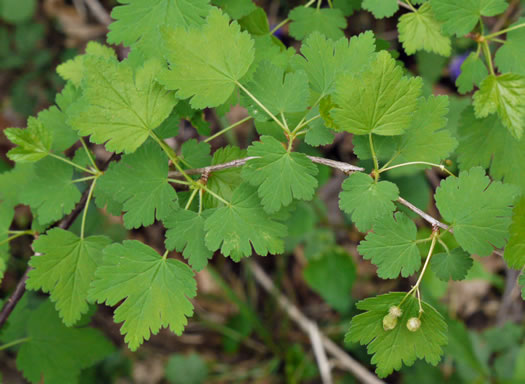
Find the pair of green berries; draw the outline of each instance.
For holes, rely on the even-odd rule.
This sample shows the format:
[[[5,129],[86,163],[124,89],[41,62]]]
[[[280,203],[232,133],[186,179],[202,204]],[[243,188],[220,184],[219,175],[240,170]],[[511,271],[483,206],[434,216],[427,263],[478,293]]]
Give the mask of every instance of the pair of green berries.
[[[384,316],[383,321],[383,327],[385,331],[389,331],[393,329],[397,326],[398,319],[403,313],[400,307],[396,306],[390,306],[388,314]],[[421,324],[421,320],[416,317],[412,317],[408,319],[406,325],[408,330],[412,332],[416,332],[420,328]]]

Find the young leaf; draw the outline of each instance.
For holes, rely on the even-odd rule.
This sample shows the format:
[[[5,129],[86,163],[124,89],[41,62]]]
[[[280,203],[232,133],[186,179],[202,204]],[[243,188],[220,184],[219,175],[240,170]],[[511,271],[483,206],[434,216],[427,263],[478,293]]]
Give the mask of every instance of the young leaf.
[[[352,304],[351,297],[351,290],[356,277],[356,267],[351,257],[347,252],[340,248],[334,248],[315,260],[310,260],[303,272],[305,280],[310,287],[316,292],[331,306],[335,309],[341,312],[345,312],[349,310]]]
[[[507,33],[505,43],[497,50],[494,61],[501,72],[511,72],[525,76],[525,51],[523,48],[525,45],[525,28],[520,28]],[[508,28],[510,28],[519,25],[523,25],[525,22],[525,18],[522,18]]]
[[[209,143],[203,142],[199,142],[195,139],[191,139],[184,142],[181,147],[182,156],[185,164],[191,168],[199,168],[208,166],[211,162],[212,158],[210,154],[211,147]]]
[[[481,18],[481,16],[494,16],[504,12],[508,5],[505,0],[429,0],[434,10],[437,19],[443,22],[443,30],[450,35],[455,34],[459,37],[467,34],[472,31]]]
[[[427,2],[414,12],[405,14],[399,18],[398,28],[399,32],[399,41],[402,43],[406,53],[410,55],[421,49],[429,52],[433,52],[445,56],[449,56],[451,51],[451,43],[450,38],[442,35],[442,24],[435,19],[431,3]]]
[[[60,219],[72,211],[76,203],[81,199],[81,194],[76,185],[72,182],[73,172],[72,166],[53,158],[47,158],[34,165],[34,175],[31,180],[31,188],[24,188],[21,193],[21,201],[25,204],[29,205],[37,217],[40,224],[47,224]]]
[[[236,167],[225,169],[220,171],[214,172],[208,177],[207,186],[211,191],[216,193],[228,201],[230,201],[234,191],[242,182],[241,172],[241,168]],[[246,157],[246,150],[243,150],[235,146],[225,146],[227,147],[220,148],[213,153],[212,165],[223,164],[238,159]],[[215,208],[223,205],[224,204],[209,194],[205,194],[203,200],[206,207]]]
[[[317,167],[304,154],[295,152],[288,152],[279,141],[270,136],[261,136],[260,142],[256,142],[248,148],[248,156],[260,157],[248,161],[242,171],[242,177],[253,185],[258,187],[258,194],[266,211],[270,213],[276,212],[283,206],[289,205],[293,199],[312,200],[317,184],[316,176],[318,172]]]
[[[368,31],[349,39],[343,38],[335,41],[325,38],[321,33],[317,32],[312,33],[303,43],[301,47],[301,54],[304,56],[297,56],[296,64],[299,68],[304,70],[308,76],[311,88],[322,96],[330,94],[334,92],[338,75],[345,73],[358,73],[367,67],[375,55],[375,39],[372,32]]]
[[[162,53],[159,48],[159,27],[176,28],[187,28],[204,24],[204,19],[212,8],[209,4],[210,0],[140,0],[118,0],[122,5],[114,8],[111,15],[116,21],[109,25],[108,43],[117,45],[122,43],[126,46],[132,46],[137,47],[148,56],[152,54],[162,57]]]
[[[12,161],[19,162],[35,162],[40,160],[47,156],[51,150],[52,140],[51,134],[41,121],[33,117],[29,117],[27,124],[27,128],[23,129],[17,128],[8,128],[4,130],[4,134],[11,142],[17,146],[9,151],[7,155]]]
[[[373,223],[378,219],[384,216],[393,214],[391,213],[397,208],[393,202],[399,197],[399,189],[395,184],[388,181],[375,182],[370,176],[360,172],[356,172],[349,176],[344,182],[342,186],[342,190],[339,196],[339,205],[342,210],[352,216],[352,220],[361,232],[365,232],[371,228]]]
[[[125,340],[131,350],[135,351],[145,340],[149,340],[150,334],[157,334],[161,327],[169,327],[171,331],[178,335],[182,333],[184,327],[187,323],[187,318],[193,314],[193,307],[189,299],[193,298],[196,294],[196,284],[193,273],[187,265],[177,260],[163,258],[154,250],[148,246],[136,240],[127,240],[120,244],[112,244],[104,249],[103,263],[97,270],[89,292],[89,300],[113,306],[122,301],[114,313],[114,322],[124,322],[121,328],[121,333],[126,335]]]
[[[207,107],[216,107],[226,102],[233,92],[237,83],[247,72],[254,58],[254,43],[247,32],[242,32],[237,22],[229,23],[229,17],[217,9],[213,9],[209,14],[206,25],[200,29],[179,27],[175,29],[162,28],[161,33],[165,50],[165,54],[170,66],[170,70],[163,70],[158,75],[158,80],[169,89],[177,90],[177,96],[182,99],[191,98],[190,103],[193,108],[200,109]]]
[[[165,244],[167,249],[171,250],[175,249],[182,253],[194,270],[199,271],[203,269],[208,264],[208,260],[213,257],[213,253],[205,246],[205,219],[204,215],[188,210],[181,209],[174,212],[163,221],[166,228],[167,227]]]
[[[260,207],[256,189],[251,187],[247,184],[241,184],[234,192],[230,204],[217,209],[206,219],[205,226],[206,234],[205,238],[206,246],[213,251],[220,249],[224,256],[230,256],[233,260],[238,261],[243,257],[249,257],[252,253],[252,246],[256,253],[263,256],[269,254],[279,254],[284,251],[283,238],[288,230],[285,226],[270,219],[264,210]]]
[[[82,370],[95,364],[114,352],[114,347],[99,330],[88,328],[67,328],[59,318],[51,302],[46,301],[36,310],[30,312],[30,317],[27,324],[27,336],[29,340],[21,345],[16,360],[17,368],[21,370],[25,378],[33,383],[74,383],[78,382]]]
[[[347,22],[341,11],[339,9],[327,8],[313,9],[315,8],[307,8],[303,6],[298,6],[291,11],[288,16],[291,21],[289,28],[289,32],[291,36],[298,40],[302,40],[307,37],[311,33],[316,31],[322,33],[327,37],[334,40],[344,37],[344,33],[343,31],[347,26]]]
[[[505,248],[504,254],[504,258],[510,268],[519,269],[523,268],[525,265],[525,235],[524,237],[525,229],[525,198],[522,198],[513,210],[512,223],[509,230],[510,234],[509,240]]]
[[[148,61],[140,68],[135,71],[129,64],[89,56],[85,58],[85,66],[89,69],[84,82],[84,90],[83,97],[68,110],[69,120],[73,127],[78,130],[81,135],[91,135],[91,141],[100,144],[105,143],[106,148],[110,151],[132,153],[149,137],[151,131],[158,127],[168,116],[176,103],[173,95],[164,90],[154,79],[160,69],[160,63],[156,61]]]
[[[446,281],[453,280],[463,280],[466,276],[473,264],[473,261],[469,254],[458,247],[448,252],[438,253],[433,255],[430,263],[432,270],[440,280]]]
[[[103,248],[111,243],[110,239],[104,236],[94,236],[86,238],[80,238],[71,232],[59,228],[55,228],[50,230],[43,236],[34,241],[33,246],[35,252],[41,253],[41,255],[34,255],[30,260],[29,265],[33,268],[30,272],[26,285],[28,289],[33,290],[41,289],[45,292],[50,294],[51,301],[55,302],[58,311],[66,326],[73,326],[88,309],[88,304],[86,300],[89,286],[94,277],[96,268],[101,264]]]
[[[502,122],[515,138],[520,139],[522,135],[525,122],[525,82],[525,76],[509,73],[507,73],[499,76],[490,75],[481,83],[480,88],[474,95],[473,103],[476,115],[479,118],[486,117],[490,114],[497,112]]]
[[[145,144],[134,153],[130,155],[125,155],[119,163],[111,163],[109,168],[100,179],[96,186],[95,195],[100,188],[106,194],[111,194],[112,198],[123,204],[123,208],[126,213],[124,217],[125,226],[129,229],[152,225],[155,219],[160,220],[177,207],[177,196],[175,191],[168,182],[168,159],[156,143],[150,141]]]
[[[250,83],[246,85],[247,89],[272,113],[275,115],[282,113],[304,112],[308,105],[309,90],[308,89],[308,81],[305,72],[301,71],[285,74],[283,69],[267,61],[260,63]],[[255,116],[268,120],[268,117],[262,109],[253,101],[245,97],[247,102],[254,111]]]
[[[397,0],[363,0],[362,8],[369,11],[373,14],[375,18],[380,19],[393,16],[397,12],[399,8]]]
[[[377,58],[372,62],[370,68],[358,76],[344,75],[339,80],[334,98],[335,103],[339,106],[332,111],[332,115],[338,128],[359,135],[373,133],[380,135],[398,135],[403,133],[408,127],[417,105],[417,100],[421,92],[422,82],[420,78],[410,78],[403,77],[402,69],[396,65],[395,61],[386,51],[382,51],[377,54]]]
[[[0,202],[0,281],[1,283],[5,271],[7,267],[7,263],[9,256],[9,245],[7,241],[8,237],[8,231],[11,225],[11,223],[14,217],[14,212],[13,208],[4,202]]]
[[[31,182],[34,176],[33,169],[34,165],[30,163],[16,163],[14,169],[0,173],[0,185],[2,186],[0,189],[0,200],[5,206],[14,207],[19,204],[23,204],[21,197],[23,192]]]
[[[409,295],[401,306],[402,313],[395,328],[387,331],[383,327],[383,319],[389,312],[390,306],[399,306],[406,294],[402,292],[393,292],[387,294],[359,301],[355,306],[365,312],[352,318],[349,330],[345,337],[345,342],[358,342],[362,345],[367,345],[368,354],[373,354],[371,362],[377,366],[376,371],[379,377],[386,377],[395,370],[400,370],[403,364],[407,366],[412,366],[417,359],[423,359],[433,365],[437,365],[441,359],[443,352],[442,347],[447,344],[447,325],[442,316],[431,306],[422,301],[423,311],[420,318],[421,324],[417,331],[412,332],[407,329],[406,324],[409,318],[418,317],[419,309],[418,301],[415,296]]]
[[[417,228],[413,221],[407,217],[404,213],[398,212],[395,216],[389,215],[385,216],[374,224],[373,231],[368,234],[358,247],[359,254],[363,255],[364,259],[369,260],[378,267],[377,272],[378,276],[384,279],[392,279],[396,278],[401,274],[402,277],[407,277],[413,274],[421,265],[421,256],[416,241]]]
[[[476,53],[472,52],[465,60],[461,66],[461,73],[458,77],[456,81],[456,86],[458,87],[458,91],[462,94],[468,93],[474,89],[474,85],[479,86],[484,79],[488,76],[488,70],[483,62]]]
[[[458,131],[459,145],[457,149],[459,166],[460,170],[467,170],[478,165],[484,168],[490,168],[490,174],[494,179],[503,180],[507,183],[514,184],[521,187],[522,191],[525,191],[525,167],[521,166],[525,163],[525,140],[516,140],[508,130],[504,128],[497,116],[493,115],[483,119],[476,119],[472,106],[463,111]]]
[[[495,181],[491,183],[482,168],[476,167],[468,171],[462,171],[458,177],[449,176],[437,189],[435,196],[436,204],[443,218],[449,222],[453,228],[455,237],[461,247],[471,253],[486,256],[492,253],[494,247],[503,247],[508,236],[508,228],[511,222],[512,205],[518,191],[516,187]]]
[[[318,146],[331,144],[334,140],[335,136],[333,130],[329,129],[325,124],[322,118],[318,118],[310,122],[307,127],[308,129],[305,135],[304,139],[307,144],[313,146]],[[307,120],[319,116],[319,109],[320,108],[316,107],[311,109],[306,118]]]

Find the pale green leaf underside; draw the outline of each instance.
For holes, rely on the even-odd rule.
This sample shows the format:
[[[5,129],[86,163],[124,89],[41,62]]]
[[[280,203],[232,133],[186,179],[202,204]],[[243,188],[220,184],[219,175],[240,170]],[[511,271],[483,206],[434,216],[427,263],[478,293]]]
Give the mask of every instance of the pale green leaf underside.
[[[50,230],[43,236],[34,241],[33,245],[34,251],[42,254],[33,256],[28,264],[33,268],[29,273],[29,277],[26,284],[27,288],[33,290],[41,289],[45,292],[49,292],[51,300],[55,303],[60,316],[67,326],[71,326],[79,320],[82,314],[88,311],[87,294],[89,286],[102,259],[102,249],[110,243],[109,238],[102,236],[95,236],[82,239],[72,233],[59,228],[55,228]]]
[[[193,304],[188,300],[196,295],[196,284],[193,273],[187,265],[174,259],[164,259],[154,250],[148,246],[136,240],[127,240],[122,244],[114,244],[104,249],[104,256],[102,265],[97,269],[94,281],[89,292],[89,299],[112,306],[123,301],[114,312],[114,322],[123,322],[121,333],[125,335],[125,340],[131,350],[135,351],[145,340],[149,340],[150,334],[157,334],[161,327],[167,327],[179,336],[187,323],[187,318],[193,314]]]

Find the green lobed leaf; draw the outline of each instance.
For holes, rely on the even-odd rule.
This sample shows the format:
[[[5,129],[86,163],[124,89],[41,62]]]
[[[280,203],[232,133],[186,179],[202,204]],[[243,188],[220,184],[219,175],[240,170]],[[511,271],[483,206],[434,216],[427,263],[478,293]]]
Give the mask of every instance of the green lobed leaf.
[[[104,236],[96,236],[81,238],[71,232],[58,228],[53,228],[33,242],[33,250],[41,255],[33,255],[28,264],[33,268],[29,273],[26,287],[31,290],[41,289],[45,292],[50,294],[51,301],[55,302],[56,307],[66,326],[73,326],[89,308],[86,300],[89,286],[94,277],[96,268],[101,264],[103,248],[111,243],[110,239]]]
[[[203,25],[206,17],[212,8],[209,4],[210,0],[117,0],[123,5],[113,8],[111,16],[115,21],[109,25],[109,32],[107,36],[108,43],[117,45],[121,43],[127,46],[137,47],[148,56],[154,55],[164,57],[158,43],[160,39],[159,28],[180,28],[197,27]]]
[[[307,156],[301,153],[287,151],[280,142],[270,136],[262,136],[259,142],[254,142],[248,149],[248,156],[259,157],[248,161],[242,170],[242,178],[258,188],[258,193],[265,210],[270,213],[276,212],[283,206],[288,206],[294,199],[309,200],[313,198],[317,184],[316,176],[318,172],[317,168]]]
[[[451,43],[450,38],[442,34],[442,24],[435,19],[431,3],[427,2],[414,12],[407,13],[401,16],[398,23],[399,40],[402,44],[405,51],[409,56],[419,50],[424,50],[428,52],[432,52],[444,56],[449,56],[451,52]]]
[[[187,265],[177,260],[162,257],[154,250],[148,246],[136,240],[127,240],[120,244],[112,244],[104,249],[103,263],[97,270],[89,292],[89,300],[113,306],[122,301],[114,313],[114,322],[123,322],[121,329],[121,334],[125,335],[125,340],[131,350],[135,351],[145,340],[149,340],[151,334],[157,334],[161,327],[169,327],[175,334],[180,335],[187,323],[187,318],[193,314],[193,306],[190,299],[196,295],[196,284],[193,273]]]
[[[100,144],[104,143],[108,151],[133,153],[170,114],[176,102],[172,94],[163,89],[154,79],[161,67],[160,63],[154,60],[147,61],[144,66],[135,70],[127,63],[87,56],[85,60],[85,66],[89,69],[84,80],[82,98],[68,110],[70,124],[82,135],[91,135],[90,141]]]
[[[238,261],[243,257],[248,257],[252,255],[252,246],[256,253],[263,256],[269,254],[278,254],[283,252],[284,246],[282,238],[286,235],[287,229],[284,225],[272,220],[260,206],[256,189],[245,183],[239,186],[234,192],[230,204],[218,208],[206,219],[205,226],[206,234],[205,238],[206,246],[213,251],[220,250],[224,256],[230,256],[233,260]]]
[[[304,70],[308,76],[311,88],[322,96],[332,94],[335,90],[338,76],[344,73],[358,73],[367,67],[375,55],[375,40],[374,35],[371,31],[367,31],[351,38],[350,40],[342,38],[334,42],[328,39],[318,32],[312,33],[303,43],[301,47],[301,52],[302,56],[296,56],[297,60],[294,62],[299,68]]]
[[[181,147],[181,151],[184,164],[190,168],[199,168],[208,166],[211,162],[212,158],[210,154],[211,147],[209,143],[203,142],[199,142],[195,139],[191,139],[184,142]]]
[[[394,329],[387,331],[383,329],[383,317],[388,314],[390,306],[399,306],[406,294],[402,292],[392,292],[387,294],[365,299],[356,304],[357,308],[366,312],[353,317],[348,332],[345,337],[345,342],[358,342],[362,345],[367,345],[368,354],[373,354],[371,362],[377,366],[376,371],[379,377],[386,377],[395,370],[400,370],[403,364],[407,366],[413,365],[417,359],[423,359],[434,366],[440,362],[443,352],[442,347],[447,344],[447,325],[440,313],[427,303],[421,302],[423,310],[420,318],[421,324],[420,328],[414,332],[409,331],[405,325],[410,317],[418,317],[419,309],[418,301],[415,296],[409,295],[401,306],[402,314],[398,320],[397,325]]]
[[[0,189],[0,200],[7,206],[13,207],[22,203],[21,197],[23,192],[31,182],[34,175],[33,168],[33,164],[27,163],[16,163],[14,168],[8,171],[0,173],[0,185],[2,186]]]
[[[92,366],[114,352],[114,347],[104,336],[100,331],[92,328],[67,328],[59,318],[51,302],[46,301],[35,310],[30,312],[30,316],[27,325],[27,336],[29,340],[21,345],[16,360],[17,368],[22,371],[24,377],[33,383],[66,384],[79,382],[82,370]]]
[[[443,30],[450,35],[455,34],[460,37],[471,32],[480,20],[482,16],[494,16],[504,12],[508,5],[505,0],[429,0],[434,10],[437,19],[443,22]]]
[[[305,72],[299,71],[285,74],[283,69],[267,61],[264,61],[259,64],[251,82],[245,86],[255,98],[267,108],[272,114],[277,115],[284,113],[304,112],[308,106],[308,81]],[[245,97],[247,103],[254,112],[255,118],[269,119],[265,113],[252,99]]]
[[[239,19],[243,17],[248,15],[256,10],[256,5],[250,0],[212,0],[212,3],[217,6],[222,8],[227,14],[229,14],[232,19]]]
[[[459,93],[464,94],[470,92],[474,89],[474,86],[480,86],[481,82],[488,76],[488,70],[483,62],[476,53],[472,52],[465,60],[461,66],[461,73],[456,80],[456,85],[458,88]]]
[[[408,128],[417,106],[417,100],[421,92],[422,82],[420,78],[411,78],[403,77],[402,69],[396,65],[395,61],[386,51],[382,51],[377,54],[377,58],[372,62],[370,68],[358,76],[344,75],[338,80],[334,101],[339,106],[333,109],[332,116],[338,128],[359,135],[374,133],[380,135],[400,135]]]
[[[344,30],[347,26],[347,22],[343,14],[340,9],[330,8],[307,8],[303,6],[298,6],[290,11],[288,17],[291,21],[289,28],[289,32],[291,36],[298,40],[302,40],[307,37],[312,33],[316,31],[321,33],[327,37],[334,40],[344,37]]]
[[[43,225],[60,219],[72,211],[76,203],[81,199],[81,194],[77,187],[72,181],[73,173],[73,167],[55,158],[47,158],[34,165],[34,174],[31,179],[31,188],[24,188],[21,192],[20,200],[25,204],[30,206],[33,213],[37,215],[38,222]]]
[[[5,272],[7,268],[7,264],[9,257],[9,245],[7,241],[8,237],[9,237],[8,232],[14,217],[14,209],[5,202],[0,202],[0,283],[2,280]]]
[[[163,222],[167,229],[165,243],[167,249],[171,250],[175,249],[180,252],[183,252],[183,255],[188,261],[194,270],[199,271],[205,268],[209,261],[213,256],[213,252],[208,249],[205,244],[205,218],[210,215],[208,210],[203,213],[197,213],[193,211],[180,209],[174,212],[166,218]]]
[[[496,181],[492,182],[481,167],[476,167],[466,171],[462,171],[458,177],[451,176],[442,181],[435,194],[436,205],[444,219],[448,221],[453,228],[454,236],[462,248],[471,253],[481,256],[486,256],[492,253],[493,249],[503,247],[508,237],[508,228],[511,222],[512,205],[518,191],[516,187]]]
[[[165,69],[158,74],[159,81],[167,88],[171,90],[177,90],[177,97],[184,99],[191,98],[190,103],[193,108],[200,109],[207,107],[216,107],[226,102],[233,92],[238,82],[247,72],[254,59],[254,43],[247,32],[241,32],[240,27],[235,21],[230,24],[229,17],[216,8],[209,13],[206,24],[201,28],[193,28],[187,29],[180,27],[175,29],[161,28],[163,46],[171,70]]]
[[[353,221],[361,232],[365,232],[371,228],[373,223],[387,215],[391,215],[396,208],[394,202],[399,196],[399,189],[395,184],[388,181],[375,182],[373,178],[366,174],[360,172],[356,172],[349,176],[342,185],[342,190],[339,196],[339,206],[345,212],[351,215]]]
[[[375,18],[380,19],[387,17],[391,17],[398,11],[399,7],[397,0],[363,0],[362,4],[362,8],[369,11],[373,14]]]
[[[168,159],[156,143],[149,141],[132,154],[123,156],[120,162],[111,164],[109,168],[99,180],[95,190],[95,197],[100,189],[105,197],[109,195],[119,203],[123,203],[124,217],[124,225],[129,229],[152,225],[155,219],[160,220],[172,212],[177,206],[177,195],[174,189],[168,182]]]
[[[525,28],[520,28],[507,33],[505,42],[498,50],[495,55],[494,62],[501,72],[509,72],[519,74],[525,76],[525,51],[523,48],[525,45]],[[525,24],[525,18],[521,18],[515,23],[509,26],[509,28]]]
[[[363,255],[364,259],[369,260],[378,267],[377,273],[380,278],[387,279],[392,279],[396,278],[401,274],[402,277],[408,277],[418,270],[421,265],[421,256],[416,242],[417,228],[413,221],[407,217],[404,213],[399,212],[394,215],[389,215],[385,216],[380,220],[375,222],[373,228],[373,232],[368,233],[364,240],[358,245],[358,252]]]
[[[304,278],[308,285],[316,292],[331,306],[335,309],[341,312],[345,312],[349,310],[352,304],[351,295],[351,290],[356,277],[356,266],[350,255],[346,251],[341,248],[334,248],[316,259],[308,261],[307,265],[303,271]]]
[[[354,12],[362,8],[361,7],[362,0],[333,0],[333,4],[334,8],[336,8],[340,9],[343,13],[345,17],[351,16]]]
[[[306,117],[306,120],[312,119],[317,116],[316,120],[311,121],[307,126],[307,130],[304,139],[307,144],[311,146],[318,146],[331,144],[334,140],[335,136],[334,131],[328,128],[325,124],[319,113],[319,108],[315,107],[310,110]]]
[[[211,173],[207,181],[207,187],[213,192],[224,198],[225,200],[230,201],[234,191],[242,182],[241,172],[241,168],[237,167],[229,168]],[[225,163],[246,157],[246,151],[235,146],[228,146],[217,149],[214,153],[211,164],[216,165]],[[224,204],[209,194],[209,193],[204,195],[203,200],[205,207],[214,208],[224,205]]]
[[[514,207],[512,219],[512,223],[509,229],[510,234],[509,239],[504,251],[504,258],[510,268],[519,269],[523,268],[525,265],[525,198],[522,198]]]
[[[9,151],[7,155],[12,161],[19,162],[36,162],[42,159],[48,155],[51,149],[52,143],[52,136],[48,129],[44,125],[41,120],[39,120],[33,117],[29,117],[27,124],[27,128],[23,129],[19,128],[8,128],[3,131],[5,135],[11,142],[17,146]]]
[[[511,133],[515,138],[520,139],[523,133],[523,127],[525,123],[525,76],[509,73],[497,76],[495,75],[489,75],[480,85],[480,89],[474,94],[473,101],[476,117],[481,118],[486,117],[491,114],[497,113],[503,124]]]
[[[473,264],[473,260],[467,252],[458,247],[446,252],[434,254],[432,257],[430,264],[432,270],[440,280],[444,281],[455,280],[463,280],[466,276]]]
[[[493,115],[483,119],[476,119],[473,108],[469,107],[462,114],[458,131],[459,144],[457,151],[460,170],[467,170],[478,165],[489,169],[490,176],[495,179],[519,186],[523,192],[525,188],[525,168],[521,165],[525,163],[525,140],[516,140],[508,130],[504,128],[497,116]]]

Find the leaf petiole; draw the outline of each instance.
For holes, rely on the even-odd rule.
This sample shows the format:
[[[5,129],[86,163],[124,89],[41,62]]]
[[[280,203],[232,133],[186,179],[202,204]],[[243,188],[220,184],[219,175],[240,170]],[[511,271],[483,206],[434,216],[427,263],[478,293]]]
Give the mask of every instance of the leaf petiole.
[[[17,238],[21,237],[25,235],[33,235],[34,237],[35,232],[31,230],[26,230],[28,231],[10,231],[6,232],[9,234],[13,234],[13,235],[2,241],[0,241],[0,246],[10,242],[11,241]]]
[[[187,203],[185,207],[185,210],[188,210],[190,207],[197,193],[198,191],[199,193],[199,189],[194,189],[189,198]]]
[[[215,198],[223,203],[228,206],[232,205],[231,204],[231,203],[227,201],[223,198],[214,192],[212,191],[204,185],[203,184],[199,184],[199,187],[211,195]]]
[[[100,172],[99,168],[98,168],[94,159],[85,142],[81,136],[80,141],[87,155],[89,160],[93,166],[96,171]]]
[[[512,27],[507,28],[491,34],[484,36],[484,39],[488,40],[492,40],[493,38],[509,32],[518,29],[523,28],[525,27],[525,23],[521,23]]]
[[[24,337],[26,338],[21,338],[10,342],[0,346],[0,351],[4,350],[19,344],[24,343],[31,340],[31,338],[29,337]]]
[[[87,213],[89,206],[97,180],[97,178],[95,178],[92,183],[89,190],[82,217],[81,222],[81,228],[80,232],[81,232],[80,238],[84,240],[85,225],[86,221]]]
[[[388,167],[385,166],[381,168],[378,172],[380,173],[397,168],[413,165],[427,165],[439,168],[440,170],[445,172],[449,175],[451,176],[455,176],[452,172],[448,170],[445,166],[441,164],[437,164],[423,161],[416,161],[412,162],[408,162]]]
[[[234,123],[223,129],[211,136],[204,140],[205,143],[209,142],[223,134],[240,125],[254,118],[250,116],[247,117]]]
[[[96,171],[90,170],[79,165],[71,161],[70,160],[54,154],[54,153],[49,152],[49,156],[50,156],[66,163],[83,171],[87,173],[89,173],[95,176],[98,174]]]

